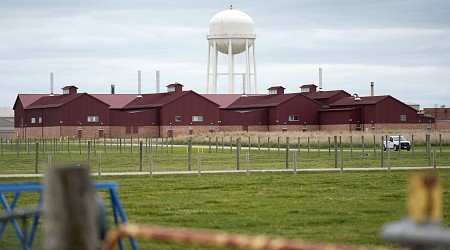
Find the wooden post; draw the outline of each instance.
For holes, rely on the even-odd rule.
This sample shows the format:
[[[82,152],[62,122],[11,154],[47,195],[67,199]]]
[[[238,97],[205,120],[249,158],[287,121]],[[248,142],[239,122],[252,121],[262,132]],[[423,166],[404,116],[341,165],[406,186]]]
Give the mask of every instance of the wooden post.
[[[217,155],[218,151],[218,138],[216,135],[215,140],[216,147],[215,152]]]
[[[248,151],[250,154],[251,146],[251,137],[248,137]]]
[[[222,135],[221,140],[222,148],[221,149],[222,155],[224,152],[224,138]]]
[[[232,138],[230,135],[230,154],[232,154],[233,145],[232,142]]]
[[[440,153],[440,157],[442,154],[442,134],[439,134],[439,143]]]
[[[376,157],[376,137],[377,136],[373,135],[373,154],[374,160]]]
[[[120,154],[122,154],[122,138],[118,139],[120,140],[119,143],[120,150]]]
[[[414,159],[415,154],[414,149],[414,136],[412,133],[411,140],[412,154],[412,158]]]
[[[329,136],[328,138],[328,155],[330,158],[331,154],[331,141]]]
[[[380,151],[381,151],[380,155],[381,153],[381,168],[385,167],[384,166],[384,153],[383,144],[385,140],[383,135],[381,138],[381,146],[382,144]]]
[[[209,153],[211,153],[211,136],[207,137],[209,138]]]
[[[192,138],[189,138],[188,143],[188,171],[191,171],[191,161],[192,145]]]
[[[341,140],[341,136],[339,136],[339,141],[340,141],[339,145],[340,149],[340,172],[343,173],[343,150]]]
[[[69,158],[71,154],[70,151],[70,139],[71,138],[67,137],[67,147]]]
[[[307,140],[307,151],[308,149],[307,153],[308,151],[308,156],[310,156],[310,138],[308,135]]]
[[[143,143],[141,140],[139,143],[139,171],[142,172],[143,164]]]
[[[334,161],[335,159],[334,163],[334,167],[337,168],[337,163],[338,159],[336,158],[338,158],[337,153],[337,136],[334,136],[334,155],[335,155],[334,159],[335,157]]]
[[[270,156],[270,137],[268,137],[268,156]]]
[[[301,144],[300,137],[297,137],[297,141],[298,153],[300,157],[301,148]]]
[[[365,143],[364,136],[363,134],[361,138],[362,148],[362,155],[364,159],[365,157]]]
[[[88,169],[77,167],[58,167],[56,168],[47,168],[44,180],[44,198],[43,202],[44,220],[44,249],[51,250],[65,250],[80,249],[93,250],[98,249],[100,243],[98,237],[97,211],[94,188],[90,180]]]
[[[237,170],[241,169],[240,168],[240,138],[237,138],[237,144],[236,153],[237,151],[236,158]]]
[[[0,138],[0,143],[2,158],[3,156],[3,138]]]
[[[260,136],[258,136],[258,156],[260,153]]]
[[[350,155],[352,158],[353,154],[353,144],[352,135],[350,135]]]
[[[278,137],[277,144],[278,152],[277,150],[278,154],[278,157],[280,157],[280,137]]]
[[[289,167],[289,148],[290,150],[289,139],[291,138],[287,137],[286,138],[286,145],[285,150],[286,152],[285,167],[287,170]]]
[[[81,156],[81,139],[79,136],[78,140],[79,138],[78,142],[79,140],[79,153]]]
[[[35,148],[36,152],[35,161],[35,174],[39,173],[38,172],[38,168],[39,152],[39,144],[38,142],[34,144],[36,145]]]

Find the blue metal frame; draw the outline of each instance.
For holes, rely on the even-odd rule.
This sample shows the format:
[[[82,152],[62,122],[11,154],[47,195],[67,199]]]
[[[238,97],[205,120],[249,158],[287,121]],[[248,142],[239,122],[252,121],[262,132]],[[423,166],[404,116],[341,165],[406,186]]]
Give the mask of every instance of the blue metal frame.
[[[39,192],[39,197],[37,203],[38,208],[42,207],[42,184],[38,183],[24,183],[4,184],[0,183],[0,201],[4,210],[8,213],[13,213],[21,193],[26,192]],[[115,224],[117,227],[120,223],[127,224],[128,222],[126,215],[124,211],[118,195],[117,196],[116,190],[118,186],[117,183],[97,183],[93,185],[97,190],[102,189],[109,191]],[[38,223],[40,215],[36,214],[34,216],[29,237],[25,240],[24,235],[17,222],[16,218],[10,219],[16,234],[24,249],[31,249]],[[3,193],[14,193],[14,197],[9,205]],[[0,227],[0,238],[1,238],[7,224],[8,220],[4,220]],[[130,237],[129,240],[133,250],[138,250],[137,244],[134,238]],[[119,248],[123,250],[124,248],[121,238],[119,241]]]

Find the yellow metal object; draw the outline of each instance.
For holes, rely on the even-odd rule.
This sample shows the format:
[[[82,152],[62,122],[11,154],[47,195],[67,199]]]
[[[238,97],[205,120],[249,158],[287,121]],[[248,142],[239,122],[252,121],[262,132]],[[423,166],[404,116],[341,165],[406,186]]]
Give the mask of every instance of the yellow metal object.
[[[440,178],[436,176],[424,176],[419,174],[410,176],[409,181],[408,208],[409,217],[417,223],[432,222],[441,222],[442,216],[442,190]]]

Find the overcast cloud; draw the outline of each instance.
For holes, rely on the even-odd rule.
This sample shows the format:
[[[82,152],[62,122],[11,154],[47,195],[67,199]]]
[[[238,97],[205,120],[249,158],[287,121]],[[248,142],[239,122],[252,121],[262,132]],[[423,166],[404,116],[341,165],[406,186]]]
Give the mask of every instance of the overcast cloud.
[[[207,44],[206,37],[212,16],[233,4],[234,8],[244,11],[252,17],[257,35],[255,46],[259,93],[265,93],[268,87],[278,85],[286,87],[286,92],[299,92],[299,85],[318,82],[318,67],[323,68],[323,90],[343,89],[351,93],[356,92],[363,96],[370,93],[370,81],[375,82],[375,95],[391,95],[402,101],[420,104],[422,108],[445,104],[450,105],[450,0],[380,0],[376,1],[340,0],[250,1],[91,1],[8,1],[2,0],[0,6],[0,105],[12,107],[18,93],[49,93],[49,72],[54,72],[56,94],[64,85],[76,85],[80,92],[97,93],[109,93],[110,84],[116,84],[116,93],[137,93],[137,70],[142,70],[143,92],[155,92],[155,71],[160,69],[162,86],[175,82],[183,83],[186,88],[202,93],[206,92]],[[225,91],[226,83],[218,88]],[[236,57],[237,64],[244,59]]]

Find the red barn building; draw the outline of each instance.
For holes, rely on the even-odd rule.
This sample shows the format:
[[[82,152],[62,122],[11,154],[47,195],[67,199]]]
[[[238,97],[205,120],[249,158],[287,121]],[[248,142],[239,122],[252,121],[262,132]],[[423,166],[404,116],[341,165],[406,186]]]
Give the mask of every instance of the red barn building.
[[[376,129],[383,130],[421,129],[431,129],[435,121],[433,118],[428,118],[422,115],[418,114],[417,110],[391,96],[372,96],[360,97],[356,95],[353,97],[342,98],[330,104],[330,108],[326,109],[320,110],[321,130],[372,130]]]
[[[303,131],[307,129],[318,130],[319,126],[319,120],[318,111],[322,108],[319,103],[299,93],[284,94],[284,87],[276,86],[268,89],[269,95],[264,95],[242,96],[225,108],[220,109],[221,131],[284,131],[288,130],[293,131]]]
[[[92,137],[97,137],[103,133],[104,127],[109,125],[109,105],[97,99],[86,93],[77,93],[77,87],[73,86],[67,86],[63,88],[63,95],[39,95],[31,96],[19,95],[14,105],[15,115],[15,124],[16,134],[21,138],[56,138],[61,136]]]
[[[167,86],[167,93],[147,94],[143,94],[142,97],[137,97],[132,101],[123,107],[111,110],[111,130],[112,136],[118,136],[133,135],[143,137],[161,137],[183,135],[198,133],[206,133],[211,130],[215,130],[214,126],[219,120],[219,105],[200,95],[192,91],[182,91],[183,84],[175,83]]]

